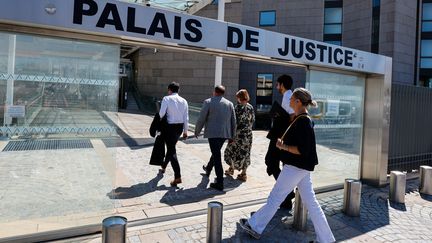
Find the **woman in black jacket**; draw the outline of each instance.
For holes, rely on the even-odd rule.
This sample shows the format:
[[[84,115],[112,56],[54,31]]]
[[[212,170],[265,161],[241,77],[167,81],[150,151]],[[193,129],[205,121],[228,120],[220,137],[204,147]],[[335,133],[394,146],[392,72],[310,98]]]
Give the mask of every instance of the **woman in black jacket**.
[[[318,242],[334,242],[335,240],[324,214],[315,196],[313,188],[310,174],[318,163],[316,148],[315,136],[313,128],[313,123],[308,115],[307,108],[309,105],[316,106],[316,102],[312,100],[310,92],[303,88],[297,88],[294,91],[290,100],[290,106],[295,110],[295,118],[282,137],[277,143],[277,147],[282,150],[281,159],[284,165],[282,170],[267,200],[266,204],[262,207],[249,219],[240,219],[240,225],[244,230],[255,238],[259,239],[266,226],[275,214],[279,206],[286,196],[290,192],[297,186],[301,197],[304,204],[308,210],[316,232]]]

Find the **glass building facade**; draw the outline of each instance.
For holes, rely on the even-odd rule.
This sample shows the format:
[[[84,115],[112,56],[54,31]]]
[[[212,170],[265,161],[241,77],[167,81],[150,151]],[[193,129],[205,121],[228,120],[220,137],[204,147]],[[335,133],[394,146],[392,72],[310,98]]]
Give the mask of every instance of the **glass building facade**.
[[[100,223],[104,216],[113,214],[114,204],[106,195],[112,189],[115,178],[115,150],[105,150],[101,144],[103,140],[116,137],[116,126],[115,113],[117,109],[119,56],[120,46],[116,45],[24,34],[0,32],[0,152],[0,179],[2,186],[0,190],[0,206],[1,210],[0,231],[1,237],[38,233],[50,230]]]

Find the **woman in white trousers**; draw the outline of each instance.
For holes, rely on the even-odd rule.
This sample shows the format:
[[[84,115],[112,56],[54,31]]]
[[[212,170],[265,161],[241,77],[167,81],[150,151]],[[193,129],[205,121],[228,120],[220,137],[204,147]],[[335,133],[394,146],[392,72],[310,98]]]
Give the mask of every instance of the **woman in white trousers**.
[[[313,123],[309,117],[306,109],[310,105],[316,106],[316,102],[312,100],[310,92],[303,88],[297,88],[294,91],[290,100],[290,106],[295,110],[295,117],[282,138],[278,140],[277,147],[282,150],[281,155],[281,159],[284,164],[283,168],[267,200],[266,204],[262,207],[248,219],[240,219],[240,225],[244,230],[255,238],[259,239],[266,226],[270,221],[287,195],[297,186],[303,203],[307,209],[314,226],[317,237],[316,241],[324,243],[336,241],[335,240],[324,214],[315,196],[313,188],[310,174],[318,163],[316,148],[315,135],[313,129]]]

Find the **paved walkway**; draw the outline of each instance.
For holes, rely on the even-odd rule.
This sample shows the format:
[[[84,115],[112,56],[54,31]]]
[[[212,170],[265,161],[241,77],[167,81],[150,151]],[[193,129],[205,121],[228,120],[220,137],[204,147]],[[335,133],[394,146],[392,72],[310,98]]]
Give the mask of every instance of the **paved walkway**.
[[[432,196],[419,195],[418,190],[418,180],[408,180],[407,185],[406,204],[389,203],[388,198],[388,187],[380,188],[374,188],[367,186],[363,186],[362,191],[360,217],[348,217],[341,212],[343,196],[343,190],[335,191],[318,195],[320,203],[325,212],[331,228],[338,242],[432,242]],[[129,243],[150,242],[206,242],[206,215],[128,228],[127,239]],[[279,210],[264,232],[259,242],[306,242],[316,239],[312,223],[308,220],[307,230],[303,233],[292,228],[292,222],[293,218],[287,210]],[[258,242],[241,230],[237,222],[241,218],[248,217],[251,211],[257,210],[259,205],[232,210],[224,210],[222,242]],[[101,242],[100,234],[90,237],[78,238],[58,242]]]
[[[244,183],[231,177],[226,177],[224,193],[208,188],[208,184],[215,176],[213,171],[210,178],[201,175],[202,171],[201,166],[209,160],[210,151],[206,140],[194,138],[179,142],[177,146],[183,181],[178,187],[171,187],[169,183],[174,177],[170,166],[165,174],[158,174],[159,168],[148,164],[152,148],[153,140],[148,133],[148,128],[152,118],[143,114],[121,113],[107,113],[106,116],[117,125],[120,137],[88,139],[92,146],[85,149],[67,149],[0,152],[0,207],[7,210],[0,210],[0,238],[17,235],[41,232],[99,223],[107,216],[120,215],[127,217],[130,221],[156,219],[171,215],[183,217],[185,213],[194,213],[205,210],[209,201],[218,200],[228,207],[235,207],[265,200],[274,183],[273,177],[266,176],[264,158],[268,143],[265,131],[254,131],[254,139],[251,158],[252,162],[248,172],[248,181]],[[320,163],[313,175],[314,186],[318,188],[329,185],[342,184],[345,178],[358,176],[358,156],[324,146],[318,146]],[[7,141],[0,141],[0,151],[6,146]]]

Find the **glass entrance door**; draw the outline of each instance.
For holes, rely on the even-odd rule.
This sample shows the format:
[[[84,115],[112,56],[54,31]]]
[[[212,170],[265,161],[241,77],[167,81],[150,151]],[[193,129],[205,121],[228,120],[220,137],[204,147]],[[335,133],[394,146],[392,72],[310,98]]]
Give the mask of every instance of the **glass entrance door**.
[[[315,124],[315,129],[317,144],[317,150],[320,164],[316,167],[318,172],[313,174],[315,177],[319,177],[318,181],[318,187],[326,186],[343,183],[345,178],[359,178],[359,171],[363,122],[364,93],[365,87],[365,77],[346,74],[333,73],[315,70],[310,70],[307,77],[306,88],[312,92],[313,98],[317,101],[318,106],[309,110]]]

